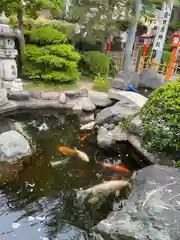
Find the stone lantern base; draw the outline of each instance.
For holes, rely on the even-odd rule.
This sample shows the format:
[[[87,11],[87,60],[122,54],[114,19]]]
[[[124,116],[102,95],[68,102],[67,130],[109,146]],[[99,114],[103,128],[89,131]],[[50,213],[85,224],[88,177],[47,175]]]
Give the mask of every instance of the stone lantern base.
[[[12,88],[12,81],[2,81],[1,86],[3,88],[9,90]]]

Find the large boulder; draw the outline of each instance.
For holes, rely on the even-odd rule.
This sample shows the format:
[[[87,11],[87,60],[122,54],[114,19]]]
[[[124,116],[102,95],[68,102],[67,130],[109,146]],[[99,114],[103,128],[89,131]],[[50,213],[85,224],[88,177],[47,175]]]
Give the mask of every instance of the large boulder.
[[[128,129],[129,132],[138,136],[140,136],[141,126],[141,118],[140,120],[139,116],[137,116],[131,120],[129,124]]]
[[[0,135],[0,161],[3,162],[11,162],[15,160],[32,154],[32,151],[27,139],[18,132],[13,130],[5,132],[1,134]]]
[[[93,102],[90,97],[82,97],[78,99],[74,107],[74,111],[75,110],[79,109],[78,110],[90,111],[94,111],[96,108],[95,104]]]
[[[113,79],[112,84],[112,88],[122,90],[126,89],[128,84],[131,83],[135,88],[137,87],[140,80],[140,77],[138,73],[136,72],[128,71],[126,72],[120,73]]]
[[[114,211],[104,220],[99,223],[93,230],[101,233],[102,236],[106,236],[110,240],[116,239],[117,240],[125,239],[138,240],[176,240],[180,239],[180,230],[179,226],[180,222],[180,196],[179,192],[180,186],[180,170],[178,169],[160,165],[153,165],[138,171],[134,182],[132,191],[128,199],[118,204],[114,205]],[[123,204],[123,209],[119,211],[120,204]]]
[[[139,106],[129,99],[124,97],[122,97],[121,101],[118,102],[112,106],[108,107],[104,109],[98,113],[95,120],[96,124],[100,125],[104,123],[117,123],[122,120],[130,116],[135,114],[139,110]]]
[[[109,106],[112,102],[108,97],[108,94],[106,93],[100,92],[96,92],[94,91],[90,93],[90,96],[94,104],[98,107],[105,107]]]
[[[112,124],[105,124],[99,128],[98,131],[97,142],[98,146],[103,148],[110,147],[117,142],[122,142],[127,141],[128,137],[124,130],[119,126],[115,126]]]
[[[82,113],[78,115],[80,123],[82,124],[86,124],[90,122],[94,121],[94,117],[95,119],[94,114],[95,113],[91,113],[81,112]]]
[[[163,79],[159,74],[152,69],[145,69],[141,72],[140,76],[140,80],[138,86],[139,87],[154,89],[155,89],[163,85],[164,84],[164,80]]]
[[[148,99],[140,94],[134,92],[126,91],[121,91],[113,89],[109,89],[108,93],[108,97],[111,99],[119,100],[119,101],[125,98],[129,99],[130,100],[139,106],[139,107],[143,107],[147,100]]]
[[[116,141],[113,138],[113,136],[112,131],[108,131],[108,129],[102,126],[101,126],[98,131],[97,142],[99,147],[105,148],[110,147],[114,144],[115,144]]]

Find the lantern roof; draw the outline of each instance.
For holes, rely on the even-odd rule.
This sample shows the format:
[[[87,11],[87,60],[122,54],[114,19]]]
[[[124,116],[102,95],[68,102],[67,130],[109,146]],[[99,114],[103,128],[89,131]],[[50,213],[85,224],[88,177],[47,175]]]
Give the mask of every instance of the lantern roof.
[[[171,35],[167,38],[170,38],[179,37],[180,39],[180,33],[176,31],[177,32],[175,32]]]

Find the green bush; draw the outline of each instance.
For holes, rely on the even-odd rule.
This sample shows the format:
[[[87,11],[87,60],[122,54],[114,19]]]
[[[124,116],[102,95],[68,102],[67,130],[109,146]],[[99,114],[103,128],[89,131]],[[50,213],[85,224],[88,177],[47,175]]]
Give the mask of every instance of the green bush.
[[[109,68],[109,75],[113,77],[118,73],[118,70],[114,61],[111,57],[110,59]]]
[[[93,51],[89,51],[91,52],[85,52],[82,56],[80,63],[80,68],[83,74],[93,76],[103,76],[107,77],[109,74],[109,56],[105,54],[99,52]]]
[[[73,46],[68,44],[64,44],[66,37],[65,35],[54,29],[49,27],[43,29],[41,28],[32,30],[29,35],[29,39],[31,44],[25,46],[25,56],[24,75],[31,77],[37,77],[45,81],[52,81],[56,83],[68,82],[77,80],[80,76],[80,72],[78,70],[78,63],[80,59],[80,55],[75,50]],[[55,43],[60,43],[63,42],[63,44],[56,45]],[[51,35],[50,37],[45,34]],[[36,45],[31,43],[36,43]]]
[[[108,89],[109,87],[110,89],[111,83],[111,82],[105,78],[100,76],[96,76],[93,82],[93,87],[95,90],[102,91],[107,91]]]
[[[66,35],[51,27],[41,27],[43,28],[32,29],[30,33],[29,40],[32,43],[40,46],[44,46],[50,44],[58,44],[65,43],[67,40]]]
[[[180,161],[177,161],[173,160],[172,163],[173,163],[173,167],[176,168],[180,168]]]
[[[155,90],[150,96],[147,102],[141,110],[140,115],[142,122],[141,132],[143,140],[147,149],[152,152],[165,152],[180,151],[180,82],[171,82]]]
[[[66,44],[61,44],[61,47],[58,46],[60,45],[52,45],[48,47],[47,48],[51,54],[55,54],[55,55],[60,57],[64,57],[69,60],[75,61],[79,61],[80,59],[80,55],[75,50],[74,52],[74,47],[72,45]]]

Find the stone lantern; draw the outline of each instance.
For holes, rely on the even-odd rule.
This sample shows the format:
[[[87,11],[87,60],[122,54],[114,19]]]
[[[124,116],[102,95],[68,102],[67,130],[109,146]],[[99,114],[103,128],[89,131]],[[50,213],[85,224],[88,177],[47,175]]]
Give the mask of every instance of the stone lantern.
[[[18,43],[19,49],[19,51],[22,45],[20,30],[16,30],[8,26],[9,20],[5,15],[4,12],[0,15],[0,87],[4,89],[11,90],[11,88],[15,89],[15,91],[21,91],[23,90],[22,83],[20,79],[18,79],[18,70],[17,66],[18,50],[15,48],[16,44],[14,43]]]

